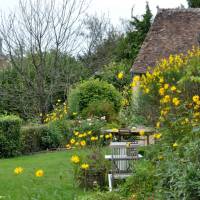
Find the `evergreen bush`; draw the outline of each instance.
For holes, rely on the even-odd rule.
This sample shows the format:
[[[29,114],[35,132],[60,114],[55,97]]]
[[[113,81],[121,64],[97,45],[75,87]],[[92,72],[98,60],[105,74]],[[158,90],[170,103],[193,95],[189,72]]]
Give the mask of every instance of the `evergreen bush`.
[[[0,157],[11,157],[20,154],[21,149],[20,138],[20,129],[22,121],[20,118],[14,115],[3,115],[1,116],[0,117]]]
[[[80,84],[74,89],[72,89],[70,94],[69,95],[69,99],[68,101],[71,113],[72,112],[77,112],[81,113],[84,109],[88,107],[91,102],[99,101],[101,100],[105,100],[113,104],[115,113],[116,112],[120,112],[119,111],[121,107],[121,102],[122,98],[120,93],[116,90],[114,86],[104,81],[101,81],[97,79],[91,79]]]

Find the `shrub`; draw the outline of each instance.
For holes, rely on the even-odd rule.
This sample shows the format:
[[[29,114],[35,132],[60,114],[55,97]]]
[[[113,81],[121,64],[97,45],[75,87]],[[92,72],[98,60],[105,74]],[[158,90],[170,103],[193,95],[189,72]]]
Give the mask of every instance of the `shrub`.
[[[96,100],[98,101],[91,102],[88,106],[87,108],[83,109],[82,114],[86,117],[92,117],[94,116],[101,117],[105,116],[107,121],[112,121],[116,120],[117,116],[117,114],[114,108],[113,102],[112,104],[111,102],[104,100]]]
[[[144,103],[150,108],[155,109],[157,106],[157,111],[149,110],[144,106],[142,108],[144,117],[149,116],[160,135],[153,147],[149,148],[145,156],[151,160],[152,164],[156,165],[156,177],[158,177],[155,187],[156,199],[200,199],[200,184],[199,180],[200,176],[200,172],[199,163],[200,165],[199,152],[200,145],[199,138],[200,128],[199,124],[200,120],[200,81],[199,77],[200,73],[200,49],[193,49],[192,51],[188,51],[188,55],[171,55],[168,59],[164,59],[151,71],[147,72],[145,76],[135,78],[132,84],[134,88],[134,91],[137,91],[135,87],[140,80],[139,86]],[[143,188],[142,184],[141,182],[140,187]],[[145,182],[148,183],[148,178]]]
[[[108,65],[104,66],[104,68],[101,73],[96,75],[97,78],[98,76],[101,80],[106,81],[111,84],[120,91],[123,91],[125,86],[130,85],[131,79],[131,72],[130,74],[131,65],[127,63],[117,63],[113,62]],[[124,75],[122,79],[120,79],[119,80],[118,75],[121,71]]]
[[[82,112],[83,110],[84,109],[88,107],[91,102],[99,101],[101,100],[105,100],[113,104],[115,112],[119,112],[121,106],[121,102],[122,98],[119,92],[112,85],[107,83],[108,82],[97,80],[99,79],[91,79],[80,84],[74,89],[72,89],[70,94],[69,95],[69,99],[68,101],[71,112]]]
[[[22,121],[19,117],[12,115],[8,115],[10,116],[0,116],[0,157],[9,157],[14,156],[19,154],[21,150],[20,139],[20,129]]]
[[[125,200],[127,199],[121,196],[121,195],[116,192],[96,192],[95,194],[87,196],[88,197],[82,197],[77,199],[80,200],[95,200],[93,199],[98,200]]]
[[[48,126],[50,130],[51,134],[53,134],[61,137],[60,140],[60,145],[62,145],[62,146],[67,143],[65,142],[70,139],[73,133],[73,127],[76,126],[75,122],[72,120],[61,119],[59,120],[53,121],[48,124]]]
[[[127,197],[127,196],[131,196],[134,193],[137,198],[138,199],[143,199],[150,198],[152,195],[153,190],[154,192],[154,187],[156,182],[155,175],[155,171],[154,167],[151,162],[150,162],[146,160],[142,160],[137,163],[135,163],[133,175],[127,179],[125,183],[122,185],[121,190],[121,194],[122,194]]]
[[[87,146],[89,145],[94,146],[100,146],[104,144],[105,144],[104,137],[104,135],[101,135],[101,129],[105,126],[106,122],[104,119],[99,119],[95,117],[96,118],[89,118],[85,120],[77,119],[79,120],[74,120],[73,123],[72,127],[71,132],[72,133],[71,138],[67,138],[67,140],[69,143],[70,144],[72,139],[73,140],[74,140],[73,144],[70,145],[74,145],[77,147],[81,147],[80,143],[84,140],[85,141]],[[111,139],[113,137],[109,137],[108,139],[107,137],[107,141]],[[103,138],[100,137],[103,136]]]
[[[22,127],[21,131],[22,135],[22,141],[23,149],[23,153],[28,153],[35,152],[48,149],[55,148],[59,147],[61,144],[63,140],[63,136],[55,132],[51,131],[51,130],[48,125],[30,125],[28,126]]]
[[[177,149],[177,150],[165,152],[162,162],[157,164],[157,176],[159,177],[159,181],[157,187],[157,193],[160,193],[159,199],[188,199],[195,200],[200,198],[199,188],[200,184],[200,156],[199,150],[200,146],[200,141],[198,138],[196,141],[192,141]]]

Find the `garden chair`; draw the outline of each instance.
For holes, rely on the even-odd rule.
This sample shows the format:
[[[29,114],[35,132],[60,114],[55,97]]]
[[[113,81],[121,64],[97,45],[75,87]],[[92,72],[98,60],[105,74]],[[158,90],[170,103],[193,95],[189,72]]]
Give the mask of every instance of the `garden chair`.
[[[139,145],[137,142],[111,142],[110,146],[111,148],[111,155],[106,155],[105,157],[106,159],[111,161],[111,170],[109,174],[108,175],[109,187],[109,191],[112,191],[113,186],[115,178],[116,179],[125,179],[131,175],[134,169],[134,162],[140,158],[141,156],[140,154],[139,156],[137,149]]]

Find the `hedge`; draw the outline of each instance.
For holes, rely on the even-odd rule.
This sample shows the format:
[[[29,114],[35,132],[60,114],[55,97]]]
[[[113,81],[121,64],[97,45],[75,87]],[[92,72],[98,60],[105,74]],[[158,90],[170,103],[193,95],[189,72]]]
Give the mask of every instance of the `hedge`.
[[[21,132],[21,137],[23,149],[22,147],[22,153],[25,154],[31,153],[54,148],[57,148],[61,146],[63,141],[63,136],[60,134],[55,133],[50,129],[48,125],[39,125],[35,124],[37,125],[30,125],[22,127]]]
[[[20,134],[20,129],[22,121],[20,118],[14,115],[1,115],[0,118],[0,157],[11,157],[20,154],[21,149]]]

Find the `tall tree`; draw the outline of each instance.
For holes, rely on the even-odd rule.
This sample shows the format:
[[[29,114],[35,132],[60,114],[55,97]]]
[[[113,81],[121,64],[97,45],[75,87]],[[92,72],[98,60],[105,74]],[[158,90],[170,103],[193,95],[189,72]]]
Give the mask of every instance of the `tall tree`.
[[[135,58],[136,57],[143,42],[151,26],[152,16],[153,18],[153,16],[149,7],[149,5],[147,2],[146,6],[146,10],[145,14],[142,15],[142,17],[134,17],[132,12],[132,18],[129,23],[129,25],[127,29],[126,34],[122,37],[117,50],[117,56],[118,60],[123,60],[123,59],[127,60],[132,63]]]
[[[85,40],[85,46],[84,50],[80,56],[79,55],[80,60],[84,63],[85,66],[89,68],[92,74],[96,73],[97,72],[102,69],[103,66],[109,64],[113,59],[114,54],[113,53],[116,48],[117,42],[118,42],[119,34],[111,23],[109,18],[104,15],[100,16],[94,15],[93,16],[89,16],[84,20],[85,28],[84,36]]]
[[[192,8],[200,8],[200,0],[187,0],[188,4],[189,7]]]
[[[9,56],[12,66],[17,72],[20,77],[23,81],[23,86],[30,95],[29,96],[36,99],[37,111],[38,113],[42,113],[41,121],[44,121],[44,117],[48,110],[48,106],[49,102],[57,91],[58,80],[61,78],[61,74],[63,62],[63,54],[70,55],[74,52],[77,52],[79,47],[82,42],[80,39],[81,32],[83,25],[82,18],[84,18],[85,10],[87,7],[87,0],[63,0],[60,5],[56,4],[56,0],[45,1],[35,0],[19,0],[19,8],[17,13],[10,13],[7,17],[1,16],[0,33],[5,43],[5,50]],[[65,78],[69,79],[71,76],[70,72],[73,70],[69,70]],[[48,84],[45,80],[49,80]],[[17,92],[20,93],[20,88]]]

